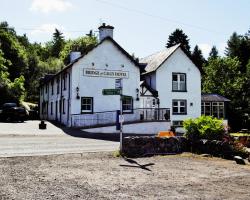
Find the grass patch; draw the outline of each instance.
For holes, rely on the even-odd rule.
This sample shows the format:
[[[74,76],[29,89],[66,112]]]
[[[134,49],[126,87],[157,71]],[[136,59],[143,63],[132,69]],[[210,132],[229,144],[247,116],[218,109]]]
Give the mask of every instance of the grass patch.
[[[121,155],[120,150],[117,150],[113,152],[113,157],[117,158],[122,157],[122,153]]]
[[[250,136],[250,133],[230,133],[230,136],[236,137],[245,136]]]

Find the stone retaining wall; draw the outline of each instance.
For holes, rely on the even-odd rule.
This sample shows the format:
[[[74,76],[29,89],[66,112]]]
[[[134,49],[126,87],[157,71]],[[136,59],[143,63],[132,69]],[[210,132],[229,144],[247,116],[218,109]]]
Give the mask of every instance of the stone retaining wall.
[[[221,157],[228,158],[233,158],[233,156],[238,156],[245,157],[249,155],[244,152],[236,150],[233,145],[228,142],[219,141],[215,140],[200,140],[193,142],[188,141],[185,137],[172,137],[168,138],[164,137],[146,136],[133,136],[129,137],[125,137],[123,141],[123,155],[130,157],[140,157],[152,155],[165,154],[174,154],[181,153],[185,151],[202,154],[208,154]]]
[[[161,138],[153,136],[142,136],[140,137],[136,136],[134,137],[125,137],[123,140],[123,154],[129,157],[138,157],[150,155],[165,154],[172,154],[181,153],[188,150],[188,142],[186,138],[184,137],[173,137],[167,138],[161,137]]]

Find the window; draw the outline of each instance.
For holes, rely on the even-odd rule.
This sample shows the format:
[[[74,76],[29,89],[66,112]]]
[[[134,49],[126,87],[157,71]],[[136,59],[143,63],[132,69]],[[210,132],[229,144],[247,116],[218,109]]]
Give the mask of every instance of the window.
[[[60,87],[59,83],[60,85],[59,77],[57,80],[57,94],[59,94]]]
[[[46,95],[48,90],[48,85],[46,83],[45,90]]]
[[[53,115],[53,102],[51,102],[51,115]]]
[[[183,121],[179,121],[175,120],[177,121],[173,121],[173,126],[178,127],[182,127],[183,125]]]
[[[81,100],[81,113],[93,113],[93,97],[82,97]]]
[[[62,104],[63,114],[65,114],[65,97],[62,101]]]
[[[66,89],[66,81],[67,75],[65,73],[63,76],[63,87],[65,91]]]
[[[52,81],[51,84],[51,95],[55,94],[54,93],[54,81]]]
[[[172,91],[186,91],[186,74],[184,73],[173,73],[172,76]]]
[[[59,100],[59,112],[61,115],[62,102],[63,101]]]
[[[172,105],[172,113],[176,115],[181,114],[179,115],[183,115],[187,114],[187,105],[186,107],[187,103],[186,100],[173,100]]]
[[[131,96],[123,96],[122,105],[123,114],[124,113],[132,113],[133,111],[133,100]]]
[[[202,115],[206,115],[213,116],[220,119],[220,118],[224,118],[225,117],[224,114],[224,102],[202,102],[201,107],[202,105],[201,109],[201,113]]]

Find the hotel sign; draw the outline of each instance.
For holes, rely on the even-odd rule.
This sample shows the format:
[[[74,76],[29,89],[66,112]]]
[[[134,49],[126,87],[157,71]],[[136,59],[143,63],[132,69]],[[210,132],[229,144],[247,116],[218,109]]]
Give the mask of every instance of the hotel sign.
[[[83,70],[83,74],[84,76],[97,77],[115,78],[128,78],[129,76],[129,72],[127,71],[122,71],[110,70],[94,69],[88,69],[84,68]]]

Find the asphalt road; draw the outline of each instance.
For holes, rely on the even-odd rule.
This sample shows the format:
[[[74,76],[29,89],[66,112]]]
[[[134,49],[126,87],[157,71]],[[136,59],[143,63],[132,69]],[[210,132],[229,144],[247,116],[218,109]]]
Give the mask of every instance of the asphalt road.
[[[56,154],[75,153],[92,152],[113,151],[119,149],[119,143],[115,141],[113,137],[95,134],[87,134],[80,130],[65,128],[57,127],[47,121],[47,130],[39,130],[38,125],[41,121],[28,121],[23,123],[0,123],[0,157],[26,156],[37,155],[49,155]]]

